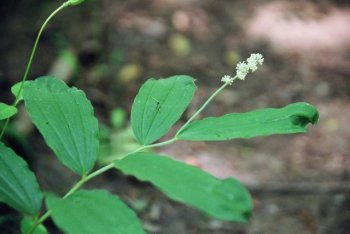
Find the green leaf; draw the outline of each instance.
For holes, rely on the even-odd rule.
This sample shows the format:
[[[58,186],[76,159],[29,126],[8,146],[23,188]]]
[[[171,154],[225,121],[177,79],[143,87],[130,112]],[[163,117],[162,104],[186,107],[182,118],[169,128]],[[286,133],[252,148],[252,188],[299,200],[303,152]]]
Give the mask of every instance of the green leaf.
[[[246,188],[236,180],[231,178],[220,180],[196,167],[162,156],[151,153],[137,153],[128,156],[121,160],[114,162],[115,167],[120,170],[125,174],[134,176],[140,180],[151,182],[169,197],[173,199],[187,204],[205,212],[211,216],[223,220],[241,222],[246,222],[252,211],[252,200]]]
[[[21,221],[21,233],[24,234],[32,233],[33,234],[48,234],[48,232],[45,226],[41,224],[37,226],[33,232],[30,232],[35,225],[36,223],[30,219],[25,217]]]
[[[260,136],[266,136],[274,134],[279,134],[302,133],[307,131],[306,126],[309,123],[315,124],[318,120],[319,115],[317,109],[313,106],[309,104],[300,102],[298,103],[291,104],[279,109],[271,108],[242,113],[229,114],[219,117],[209,117],[202,120],[196,121],[190,124],[178,134],[178,138],[183,140],[202,141],[217,141],[228,140],[236,138],[250,138]]]
[[[24,88],[23,95],[28,113],[32,120],[39,130],[47,143],[52,149],[62,163],[75,172],[81,175],[87,174],[93,168],[96,158],[96,154],[98,146],[98,140],[97,136],[98,130],[98,125],[97,120],[94,116],[91,104],[85,95],[83,91],[75,88],[70,88],[62,81],[53,77],[42,77],[28,83]]]
[[[189,104],[196,89],[193,78],[183,75],[175,76],[165,79],[153,80],[155,79],[149,79],[141,88],[133,103],[131,114],[131,122],[134,133],[138,141],[142,144],[147,145],[157,140],[166,134],[171,127],[181,116]]]
[[[0,103],[0,120],[6,119],[16,114],[17,112],[17,108],[13,106],[3,103]]]
[[[126,121],[126,111],[124,109],[120,108],[116,108],[114,109],[113,109],[110,115],[110,121],[114,129],[120,129],[125,125]]]
[[[7,147],[2,143],[0,141],[0,201],[5,203],[18,211],[26,214],[35,215],[39,210],[41,206],[42,199],[42,195],[40,191],[39,186],[36,179],[34,174],[30,170],[26,162],[14,152],[11,148]]]
[[[110,163],[118,159],[122,159],[120,158],[129,153],[142,146],[135,140],[135,138],[131,127],[127,127],[127,128],[110,133],[106,139],[100,139],[100,145],[97,160],[100,165],[105,165]],[[100,136],[104,133],[100,132]]]
[[[86,0],[69,0],[70,5],[78,5],[84,2]]]
[[[53,197],[48,197],[46,201],[49,209],[52,213],[53,220],[58,227],[68,234],[94,234],[98,233],[119,234],[134,234],[145,233],[135,213],[124,204],[117,196],[109,194],[107,191],[101,190],[81,190],[64,199]]]
[[[12,94],[16,97],[16,103],[17,103],[22,100],[23,100],[23,89],[24,85],[26,85],[28,81],[25,81],[23,85],[22,90],[20,91],[22,83],[22,82],[23,81],[19,82],[12,86],[11,89]]]

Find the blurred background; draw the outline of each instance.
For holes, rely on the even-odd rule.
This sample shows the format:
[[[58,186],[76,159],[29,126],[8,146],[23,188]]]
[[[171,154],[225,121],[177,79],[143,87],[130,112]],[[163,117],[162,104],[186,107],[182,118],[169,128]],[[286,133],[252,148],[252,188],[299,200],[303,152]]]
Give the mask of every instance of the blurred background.
[[[149,233],[170,234],[213,234],[257,234],[292,233],[307,234],[350,233],[350,101],[350,2],[346,0],[319,0],[276,1],[262,0],[87,0],[84,4],[66,9],[52,20],[43,35],[29,75],[30,79],[49,74],[57,76],[72,85],[84,90],[93,104],[100,123],[101,147],[98,160],[101,165],[137,147],[128,123],[132,101],[142,83],[150,77],[160,78],[178,74],[187,74],[197,79],[198,90],[193,101],[178,126],[192,114],[220,84],[220,78],[226,74],[233,74],[236,63],[257,52],[264,55],[265,61],[262,67],[243,82],[235,82],[233,86],[223,91],[204,112],[202,116],[217,116],[232,112],[242,112],[264,107],[281,107],[292,102],[304,101],[315,105],[320,110],[320,122],[315,126],[309,126],[308,134],[286,135],[216,143],[198,143],[180,142],[156,151],[197,166],[221,178],[233,176],[242,181],[251,191],[254,201],[254,214],[249,224],[241,225],[214,220],[195,210],[170,200],[151,186],[123,176],[117,172],[109,172],[89,183],[86,188],[105,188],[121,196],[138,214]],[[55,0],[2,0],[0,4],[0,68],[1,102],[12,103],[10,87],[21,79],[37,32],[47,16],[64,1]],[[64,194],[77,178],[57,161],[25,114],[22,106],[19,114],[12,120],[4,139],[17,153],[25,158],[38,177],[42,189]],[[19,217],[9,208],[0,203],[0,233],[17,233]],[[48,222],[51,233],[59,233],[52,223]]]

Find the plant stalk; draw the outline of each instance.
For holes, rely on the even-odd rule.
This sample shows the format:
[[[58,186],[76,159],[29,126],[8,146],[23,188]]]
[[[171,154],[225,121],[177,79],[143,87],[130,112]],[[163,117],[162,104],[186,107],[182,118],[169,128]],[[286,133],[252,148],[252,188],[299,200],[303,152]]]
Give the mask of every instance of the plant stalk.
[[[42,25],[38,33],[36,38],[27,64],[25,70],[23,77],[21,81],[21,84],[16,96],[15,100],[12,106],[16,106],[18,104],[19,96],[22,91],[24,84],[27,79],[29,72],[31,66],[33,61],[36,50],[38,46],[39,41],[41,37],[42,33],[48,24],[51,19],[59,12],[66,7],[70,5],[69,1],[68,1],[64,3],[53,12],[52,12]],[[7,118],[5,123],[0,134],[0,140],[1,140],[9,123],[11,117]]]
[[[211,101],[215,96],[225,88],[228,84],[229,83],[224,83],[221,87],[216,90],[206,101],[191,117],[176,133],[174,138],[177,139],[177,136],[193,121],[203,110]]]

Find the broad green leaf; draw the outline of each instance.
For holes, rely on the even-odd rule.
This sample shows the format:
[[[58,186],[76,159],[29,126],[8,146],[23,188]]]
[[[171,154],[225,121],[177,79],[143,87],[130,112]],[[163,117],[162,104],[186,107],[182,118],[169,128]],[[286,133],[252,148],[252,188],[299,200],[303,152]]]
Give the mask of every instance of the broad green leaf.
[[[300,102],[288,105],[282,108],[272,108],[257,110],[245,113],[228,114],[220,117],[208,117],[190,124],[178,134],[178,139],[197,141],[219,141],[228,140],[236,138],[250,138],[260,136],[266,136],[274,134],[279,134],[302,133],[307,131],[306,126],[309,123],[315,124],[318,120],[319,115],[317,109],[313,106],[309,104]]]
[[[14,152],[11,148],[7,147],[2,143],[0,141],[0,202],[3,202],[20,212],[27,214],[34,215],[38,212],[41,206],[42,199],[42,195],[40,191],[39,186],[36,179],[34,174],[30,170],[26,162]]]
[[[115,167],[120,170],[125,174],[134,176],[140,180],[151,182],[169,197],[173,199],[187,204],[205,212],[211,216],[223,220],[241,222],[246,222],[252,211],[252,200],[246,188],[236,180],[231,178],[220,180],[196,167],[162,156],[151,153],[137,153],[126,157],[119,161],[114,162]]]
[[[48,207],[52,214],[53,219],[56,225],[68,234],[95,234],[99,233],[118,234],[134,234],[145,233],[135,213],[116,196],[110,194],[104,190],[81,190],[64,199],[53,197],[48,197],[46,201]]]
[[[17,108],[13,106],[3,103],[0,103],[0,120],[6,119],[16,114],[17,112]]]
[[[93,113],[93,109],[90,102],[86,97],[83,91],[75,88],[70,88],[62,81],[53,77],[41,77],[25,85],[23,95],[28,113],[32,120],[39,130],[47,143],[52,149],[62,163],[75,172],[81,175],[87,174],[92,168],[95,162],[98,143],[97,132],[98,134],[98,123]]]
[[[33,232],[31,232],[32,228],[35,226],[35,222],[30,219],[25,217],[21,221],[21,233],[24,234],[32,233],[33,234],[48,234],[48,232],[44,225],[41,224],[37,226]]]
[[[183,75],[176,76],[173,76],[169,78],[156,80],[152,79],[147,80],[145,84],[141,88],[133,103],[131,114],[131,121],[133,130],[136,137],[139,142],[144,145],[147,145],[157,140],[166,134],[171,127],[181,116],[189,104],[196,89],[193,78]]]

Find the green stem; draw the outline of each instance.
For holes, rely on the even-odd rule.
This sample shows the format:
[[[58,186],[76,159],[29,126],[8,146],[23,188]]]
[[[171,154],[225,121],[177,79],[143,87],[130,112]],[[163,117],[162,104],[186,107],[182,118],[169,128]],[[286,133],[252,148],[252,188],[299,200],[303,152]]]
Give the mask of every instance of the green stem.
[[[2,130],[0,134],[0,140],[1,140],[9,123],[10,119],[10,118],[11,117],[7,118]]]
[[[127,154],[126,154],[118,159],[119,160],[120,160],[130,155],[138,152],[142,150],[150,148],[154,148],[164,146],[172,143],[178,140],[176,137],[174,137],[166,141],[162,142],[149,145],[142,146],[131,152]]]
[[[33,59],[42,33],[49,22],[56,14],[66,7],[70,5],[69,1],[68,1],[64,3],[53,12],[50,14],[41,27],[38,33],[35,41],[27,64],[25,70],[23,77],[21,81],[21,84],[16,96],[13,106],[15,106],[18,104],[19,96],[22,91],[24,84],[24,83],[27,79],[31,65],[32,65]],[[0,134],[0,140],[1,140],[8,125],[11,117],[7,118],[4,126]]]
[[[206,101],[192,116],[176,133],[174,138],[177,139],[177,136],[193,121],[203,110],[211,101],[214,97],[228,85],[228,83],[224,83],[221,87],[214,92]]]

